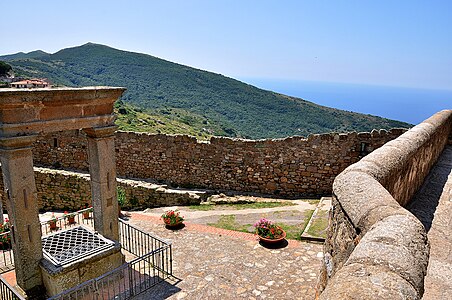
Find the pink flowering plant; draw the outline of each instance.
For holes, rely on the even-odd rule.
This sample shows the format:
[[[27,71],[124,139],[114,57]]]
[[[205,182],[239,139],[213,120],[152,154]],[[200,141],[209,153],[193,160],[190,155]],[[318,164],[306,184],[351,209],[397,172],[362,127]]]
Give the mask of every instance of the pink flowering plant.
[[[254,224],[254,226],[256,229],[256,234],[260,236],[261,237],[269,239],[277,239],[283,237],[284,233],[282,229],[271,221],[264,218],[263,218]]]
[[[8,218],[5,218],[4,223],[2,224],[0,224],[0,233],[8,232],[10,229],[10,223]]]
[[[168,210],[170,211],[166,211],[161,217],[166,225],[173,226],[178,224],[185,220],[183,216],[180,216],[180,212],[177,210]]]
[[[48,224],[52,224],[56,225],[57,221],[57,219],[54,213],[52,212],[51,218],[48,220]]]
[[[10,224],[8,218],[6,218],[3,224],[0,224],[0,249],[6,250],[11,248],[11,243]]]
[[[87,203],[86,202],[84,206],[83,204],[80,208],[80,210],[89,209],[85,211],[88,212],[93,212],[93,207],[91,206]]]

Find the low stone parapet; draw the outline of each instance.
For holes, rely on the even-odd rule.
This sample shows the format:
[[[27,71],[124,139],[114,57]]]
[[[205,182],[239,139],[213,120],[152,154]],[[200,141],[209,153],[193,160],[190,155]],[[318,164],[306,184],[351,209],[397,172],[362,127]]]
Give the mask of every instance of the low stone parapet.
[[[423,281],[426,274],[429,252],[429,246],[425,229],[419,220],[403,208],[422,184],[425,178],[447,143],[452,130],[452,110],[446,110],[438,113],[367,156],[357,163],[353,164],[338,175],[333,184],[333,206],[330,216],[330,225],[326,242],[324,247],[325,257],[318,288],[320,299],[420,299],[424,291]]]
[[[90,175],[86,173],[63,170],[59,170],[39,167],[35,167],[35,179],[38,195],[38,205],[40,210],[48,211],[51,210],[67,210],[74,211],[92,205],[91,198]],[[206,200],[209,195],[203,191],[181,190],[170,189],[165,186],[144,181],[118,178],[117,181],[119,188],[124,190],[126,200],[123,208],[127,209],[155,207],[198,204],[202,201]],[[0,194],[5,202],[4,195],[3,182],[0,171]]]

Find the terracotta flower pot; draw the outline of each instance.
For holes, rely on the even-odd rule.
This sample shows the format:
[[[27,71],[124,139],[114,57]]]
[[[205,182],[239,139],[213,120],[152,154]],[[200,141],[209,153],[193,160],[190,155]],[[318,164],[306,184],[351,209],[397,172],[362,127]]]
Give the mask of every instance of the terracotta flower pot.
[[[10,249],[10,247],[9,243],[6,243],[0,242],[0,250],[6,250]]]
[[[66,219],[68,219],[68,224],[75,224],[75,216],[70,216]]]
[[[49,221],[49,224],[48,222],[50,229],[51,230],[55,230],[57,229],[57,225],[56,221]]]
[[[83,219],[89,219],[90,217],[90,212],[89,211],[85,211],[82,213]]]
[[[285,231],[281,229],[282,230],[282,234],[279,238],[273,239],[267,238],[260,236],[259,237],[260,241],[264,242],[265,243],[271,244],[278,243],[285,239],[286,237],[286,233]]]
[[[172,229],[180,227],[183,223],[184,222],[180,221],[178,222],[173,224],[169,224],[165,223],[166,227],[170,229]]]

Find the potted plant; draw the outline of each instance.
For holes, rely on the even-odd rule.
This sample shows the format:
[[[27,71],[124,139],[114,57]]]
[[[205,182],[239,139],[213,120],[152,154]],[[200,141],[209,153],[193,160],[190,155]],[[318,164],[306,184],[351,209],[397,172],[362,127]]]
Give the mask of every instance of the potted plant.
[[[73,213],[68,213],[68,211],[65,211],[64,213],[64,217],[67,221],[68,224],[73,224],[77,223],[75,221],[75,214]]]
[[[3,250],[9,250],[11,247],[11,241],[10,232],[3,232],[5,233],[0,233],[0,249]]]
[[[8,218],[5,218],[4,223],[2,224],[0,224],[0,233],[7,232],[10,230],[10,223]]]
[[[3,250],[9,250],[11,247],[11,243],[10,226],[8,218],[6,218],[4,223],[2,224],[0,224],[0,249]]]
[[[180,216],[180,212],[177,210],[168,210],[170,211],[166,211],[161,217],[163,219],[164,223],[167,227],[172,228],[180,226],[184,220],[184,216]]]
[[[92,206],[88,206],[88,204],[85,204],[84,208],[82,205],[81,210],[85,210],[82,213],[83,219],[89,219],[90,217],[90,213],[93,212],[93,208]]]
[[[53,212],[52,215],[48,222],[50,229],[51,230],[56,230],[57,228],[57,219],[54,214]]]
[[[125,189],[119,186],[117,187],[117,191],[118,209],[118,216],[122,217],[121,216],[121,208],[125,205],[126,199],[126,194]]]
[[[262,242],[271,243],[276,243],[281,241],[285,239],[286,235],[285,231],[279,226],[275,224],[271,221],[264,218],[263,218],[254,224],[254,226],[256,229],[256,233],[259,237]]]

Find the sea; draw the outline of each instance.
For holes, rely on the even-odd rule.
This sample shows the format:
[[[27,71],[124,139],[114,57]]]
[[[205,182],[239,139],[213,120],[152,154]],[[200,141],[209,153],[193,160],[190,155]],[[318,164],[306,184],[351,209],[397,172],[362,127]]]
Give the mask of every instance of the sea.
[[[241,78],[240,80],[263,89],[301,98],[315,103],[321,105],[349,111],[363,113],[406,122],[413,124],[418,124],[440,110],[447,109],[452,109],[452,90],[444,90],[385,86],[327,82],[282,80],[249,78]]]

